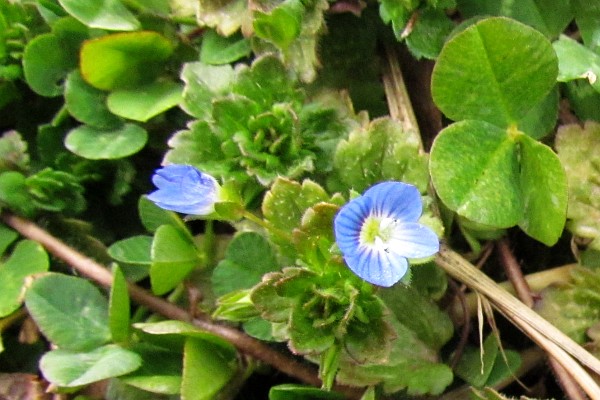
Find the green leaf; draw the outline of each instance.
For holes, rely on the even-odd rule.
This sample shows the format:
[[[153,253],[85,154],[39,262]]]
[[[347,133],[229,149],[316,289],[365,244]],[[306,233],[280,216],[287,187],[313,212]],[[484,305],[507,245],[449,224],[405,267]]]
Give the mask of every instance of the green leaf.
[[[302,14],[304,10],[302,2],[298,0],[285,0],[274,8],[268,12],[255,11],[253,17],[253,26],[256,36],[273,43],[278,47],[285,50],[298,36],[301,30]]]
[[[566,212],[566,179],[558,158],[548,147],[535,141],[523,133],[510,129],[506,131],[495,126],[481,121],[464,121],[450,125],[439,134],[432,148],[430,168],[433,183],[444,204],[469,220],[495,228],[504,228],[518,225],[532,237],[550,246],[560,237],[564,224]]]
[[[119,266],[113,266],[113,281],[110,292],[109,309],[109,326],[113,342],[126,342],[129,336],[130,318],[130,303],[127,282]]]
[[[387,180],[398,180],[416,185],[422,193],[426,191],[428,183],[427,158],[420,150],[419,137],[413,132],[405,132],[400,124],[388,118],[383,118],[372,121],[368,126],[358,128],[350,133],[349,139],[340,141],[337,147],[334,158],[334,170],[346,189],[351,188],[360,193],[376,183]]]
[[[138,210],[140,217],[142,223],[147,230],[154,233],[160,226],[167,224],[172,225],[184,230],[186,229],[185,225],[179,216],[175,213],[171,211],[165,210],[159,207],[145,196],[141,196],[138,203]]]
[[[484,1],[474,0],[457,0],[458,6],[462,15],[467,18],[484,15],[509,17],[533,27],[548,37],[556,37],[564,30],[571,21],[573,16],[572,8],[569,1],[557,0],[523,0],[517,5],[510,0],[488,0]],[[589,3],[586,3],[585,9],[589,7]]]
[[[519,136],[521,170],[520,177],[520,185],[522,193],[522,201],[524,213],[519,225],[528,235],[550,246],[557,242],[561,235],[566,219],[568,194],[567,177],[559,159],[549,147],[530,138],[525,135]]]
[[[452,322],[446,312],[442,312],[436,304],[432,301],[423,297],[417,290],[411,287],[401,285],[397,285],[392,288],[381,290],[379,295],[396,317],[398,321],[415,333],[419,339],[432,349],[438,350],[451,339],[454,331]]]
[[[11,229],[4,224],[0,222],[0,256],[2,256],[10,244],[14,242],[19,236],[17,232]]]
[[[254,232],[245,232],[236,236],[229,244],[226,250],[224,259],[218,264],[213,273],[211,281],[216,295],[221,296],[234,291],[242,289],[248,289],[259,283],[263,275],[272,271],[278,270],[278,264],[273,250],[268,241],[262,236]]]
[[[234,77],[234,73],[233,69],[230,65],[216,66],[208,65],[202,62],[184,63],[181,74],[181,78],[185,83],[181,107],[189,114],[198,118],[210,118],[211,114],[212,100],[214,96],[226,94],[229,90]]]
[[[247,20],[248,5],[246,1],[242,0],[200,0],[191,6],[192,14],[196,14],[199,25],[209,27],[214,29],[223,36],[229,36],[238,30],[241,26],[243,22]],[[194,10],[200,10],[200,12],[194,12]]]
[[[30,157],[28,153],[28,144],[17,131],[9,131],[4,133],[0,139],[0,171],[15,170],[23,172],[28,170],[29,168]]]
[[[103,130],[87,125],[83,125],[71,130],[67,135],[65,139],[65,146],[72,152],[84,158],[93,160],[110,159],[117,159],[126,157],[138,152],[143,148],[147,141],[148,135],[145,129],[138,125],[128,123],[120,127],[113,130]]]
[[[295,384],[281,384],[283,385],[272,386],[269,392],[269,400],[300,400],[323,399],[327,399],[336,400],[345,398],[342,395],[336,392],[327,391],[317,388]]]
[[[560,94],[557,86],[536,106],[531,109],[517,124],[520,130],[535,139],[539,139],[545,136],[554,129],[558,115],[558,109]]]
[[[35,213],[37,208],[33,202],[27,188],[25,176],[19,172],[13,171],[9,171],[0,174],[0,203],[7,206],[14,211],[25,215],[26,216],[33,216]]]
[[[108,345],[86,352],[78,352],[62,349],[53,350],[45,354],[40,361],[40,367],[45,378],[50,382],[58,386],[67,387],[77,387],[126,374],[139,368],[141,364],[141,359],[137,354],[114,345]]]
[[[115,242],[108,249],[108,254],[117,261],[128,264],[143,265],[149,266],[152,262],[151,255],[151,250],[153,238],[151,236],[139,235],[140,236],[135,236]]]
[[[225,347],[219,346],[212,342],[202,340],[190,337],[185,341],[183,372],[181,391],[181,397],[187,400],[208,400],[212,399],[224,388],[234,375],[237,370],[237,361],[236,352],[229,347]]]
[[[180,352],[144,343],[138,343],[131,349],[142,358],[142,364],[140,368],[126,376],[119,379],[127,384],[151,393],[160,394],[178,394],[180,390],[182,378],[182,356]]]
[[[31,315],[42,332],[52,343],[65,350],[80,351],[86,351],[105,344],[110,338],[110,331],[108,325],[108,302],[98,289],[87,280],[55,273],[50,273],[35,279],[27,291],[25,298],[26,305]]]
[[[507,135],[506,131],[495,126],[481,121],[463,121],[451,125],[443,130],[437,137],[431,150],[430,169],[432,181],[441,199],[447,207],[470,220],[499,228],[514,226],[522,220],[523,214],[519,184],[519,165],[517,155],[516,142]]]
[[[64,79],[71,70],[77,65],[76,60],[71,53],[65,51],[63,42],[54,34],[49,33],[37,36],[28,43],[23,56],[23,69],[26,81],[35,92],[43,96],[52,97],[60,95],[63,90],[62,84]]]
[[[485,340],[483,344],[483,349],[471,347],[467,347],[455,369],[456,374],[471,385],[478,388],[486,386],[492,386],[514,375],[520,364],[520,357],[516,352],[499,348],[497,338],[493,335],[489,335]],[[505,364],[508,359],[509,365]],[[504,357],[501,353],[504,352]]]
[[[164,294],[174,288],[196,267],[200,265],[200,260],[197,248],[189,235],[184,233],[179,229],[171,225],[163,225],[156,230],[151,250],[152,262],[150,269],[150,278],[153,292],[158,295]]]
[[[397,336],[392,342],[391,352],[386,362],[367,364],[359,364],[351,359],[345,359],[337,376],[338,383],[365,386],[372,386],[381,384],[385,394],[393,393],[404,389],[408,395],[420,395],[427,394],[436,395],[441,394],[452,381],[453,377],[452,371],[447,365],[439,363],[437,354],[420,340],[416,334],[392,318],[391,322]]]
[[[224,37],[220,35],[213,30],[209,30],[204,33],[200,53],[200,62],[212,65],[221,65],[231,63],[249,55],[251,51],[251,46],[249,38],[245,38],[241,33],[237,33],[228,37]]]
[[[597,149],[600,144],[600,124],[595,122],[587,121],[583,128],[577,124],[567,125],[560,127],[556,136],[555,144],[558,156],[566,172],[568,187],[567,229],[576,236],[584,238],[591,242],[587,246],[593,249],[600,250],[600,199],[597,195],[600,179],[600,158]]]
[[[453,120],[470,119],[484,120],[503,128],[516,123],[521,119],[548,94],[555,84],[558,69],[556,56],[549,41],[541,34],[528,26],[505,18],[490,18],[475,23],[450,39],[443,48],[434,69],[432,79],[432,93],[434,101],[444,114]]]
[[[588,81],[580,80],[576,80],[565,83],[563,86],[567,98],[571,107],[578,118],[582,121],[592,120],[596,121],[600,121],[600,92],[596,91],[589,83]]]
[[[83,195],[85,189],[80,183],[80,178],[66,172],[54,170],[50,168],[46,168],[26,178],[26,186],[34,204],[41,209],[57,212],[61,211],[66,213],[75,214],[79,213],[86,208],[86,201]]]
[[[8,259],[4,263],[0,265],[0,282],[2,282],[2,289],[0,292],[0,317],[6,316],[17,310],[21,305],[25,291],[25,280],[29,275],[47,271],[49,267],[49,261],[48,256],[42,247],[36,242],[28,240],[24,240],[19,242]],[[3,251],[10,242],[16,238],[16,233],[2,225],[3,239],[9,239],[4,246]]]
[[[132,89],[124,89],[115,91],[110,94],[107,99],[107,105],[109,110],[113,113],[119,116],[137,121],[146,122],[151,118],[179,104],[182,99],[182,88],[180,84],[168,81],[160,81]]]
[[[535,310],[542,316],[578,343],[582,344],[590,341],[591,332],[590,328],[596,325],[600,319],[600,309],[597,294],[600,289],[600,275],[598,269],[590,269],[582,267],[575,267],[571,272],[571,281],[562,285],[549,286],[540,293],[540,301],[536,303]]]
[[[600,60],[600,56],[576,41],[562,34],[559,39],[552,44],[559,60],[559,68],[558,81],[565,82],[577,79],[587,79],[596,91],[600,91]]]
[[[165,320],[165,321],[146,323],[138,323],[134,324],[135,328],[139,329],[143,332],[152,335],[176,336],[196,338],[206,342],[210,342],[218,346],[234,353],[235,349],[229,342],[222,338],[202,330],[199,328],[187,322],[176,320]]]
[[[425,9],[419,15],[413,28],[410,33],[406,38],[406,44],[413,55],[418,58],[424,57],[430,59],[435,59],[439,54],[448,36],[454,27],[454,24],[443,9]]]
[[[106,93],[88,84],[82,77],[79,71],[77,70],[70,73],[67,77],[65,84],[65,103],[69,112],[74,118],[83,123],[97,128],[104,129],[114,128],[122,123],[118,117],[111,113],[106,104]]]
[[[301,221],[302,216],[308,208],[320,202],[330,200],[330,198],[324,189],[316,183],[307,179],[300,183],[279,177],[272,186],[270,191],[266,193],[263,201],[262,208],[263,213],[266,219],[278,228],[291,233],[293,229],[299,226]]]
[[[76,0],[58,0],[62,7],[70,14],[89,27],[109,30],[130,31],[135,30],[140,28],[140,23],[135,17],[119,0],[87,0],[83,2]]]
[[[584,0],[570,0],[571,6],[574,13],[577,26],[583,40],[583,42],[587,47],[596,52],[600,52],[600,41],[598,34],[600,31],[600,4],[593,2],[588,2]]]
[[[155,79],[161,71],[166,61],[171,55],[173,51],[173,46],[169,40],[157,32],[149,31],[140,31],[111,34],[88,40],[83,43],[80,53],[80,67],[83,78],[90,84],[99,89],[108,90],[134,88],[145,83],[149,83]]]

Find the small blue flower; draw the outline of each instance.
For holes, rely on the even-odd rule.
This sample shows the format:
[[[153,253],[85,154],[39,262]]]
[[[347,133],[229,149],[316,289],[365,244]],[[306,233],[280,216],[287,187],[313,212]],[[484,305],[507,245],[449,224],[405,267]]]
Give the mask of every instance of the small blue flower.
[[[153,183],[159,189],[148,195],[148,198],[160,207],[165,209],[187,214],[198,215],[208,215],[214,211],[214,203],[218,201],[220,192],[220,187],[216,180],[211,176],[203,173],[191,166],[172,164],[156,170],[152,178]]]
[[[422,212],[422,203],[420,194],[416,187],[400,182],[384,182],[371,187],[362,195],[352,200],[341,208],[334,220],[334,228],[337,243],[347,264],[353,272],[366,281],[379,286],[389,287],[399,281],[408,271],[408,258],[421,258],[430,256],[439,251],[439,241],[437,235],[429,228],[417,222]]]

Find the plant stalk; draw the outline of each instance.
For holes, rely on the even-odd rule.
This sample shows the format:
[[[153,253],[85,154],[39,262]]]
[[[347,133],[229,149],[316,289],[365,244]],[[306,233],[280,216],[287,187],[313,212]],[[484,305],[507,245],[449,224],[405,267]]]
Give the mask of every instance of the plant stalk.
[[[322,383],[317,374],[316,369],[270,347],[264,343],[236,329],[206,320],[192,318],[187,311],[154,295],[134,284],[128,284],[130,297],[139,304],[170,319],[179,320],[190,322],[199,328],[222,338],[230,342],[241,352],[268,364],[282,372],[307,384],[320,387]],[[2,213],[2,220],[25,237],[40,243],[49,252],[69,265],[83,275],[106,287],[111,287],[113,279],[110,270],[72,248],[37,225],[33,222],[10,213]],[[359,389],[336,385],[333,389],[343,394],[350,399],[359,399],[362,393]]]

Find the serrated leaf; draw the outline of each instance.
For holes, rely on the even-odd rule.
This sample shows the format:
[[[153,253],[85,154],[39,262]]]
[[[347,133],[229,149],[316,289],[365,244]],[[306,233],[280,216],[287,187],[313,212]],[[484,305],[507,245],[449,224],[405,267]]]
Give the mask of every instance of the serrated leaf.
[[[392,393],[405,389],[408,395],[441,394],[453,379],[452,371],[446,364],[437,363],[437,354],[419,340],[416,335],[393,318],[391,322],[397,336],[392,342],[392,348],[387,362],[376,364],[357,364],[350,360],[346,360],[337,375],[338,383],[366,386],[381,384],[385,393]]]
[[[184,233],[179,229],[171,225],[163,225],[157,229],[154,238],[151,251],[152,263],[150,269],[150,278],[153,292],[159,295],[164,294],[176,287],[192,270],[200,264],[200,260],[198,250],[188,234]]]
[[[444,114],[453,120],[470,119],[483,120],[503,128],[516,123],[522,118],[548,94],[555,84],[558,69],[556,56],[549,41],[541,34],[533,29],[516,21],[505,18],[489,18],[477,22],[456,35],[447,42],[439,56],[432,75],[432,93],[434,101]]]
[[[37,208],[33,202],[27,189],[26,178],[23,174],[15,171],[8,171],[0,174],[0,204],[7,206],[12,210],[30,217],[34,215]]]
[[[181,78],[185,83],[181,107],[189,114],[198,118],[209,118],[211,115],[211,103],[214,96],[219,95],[224,95],[230,88],[234,75],[233,69],[230,65],[216,66],[208,65],[202,62],[193,62],[184,64],[181,74]]]
[[[113,269],[113,281],[111,286],[109,302],[109,326],[113,342],[124,342],[129,338],[130,316],[130,303],[127,282],[119,266],[115,266]]]
[[[334,158],[334,170],[346,187],[361,192],[376,183],[387,180],[396,180],[410,183],[418,187],[422,193],[426,190],[428,183],[427,157],[419,151],[420,145],[419,139],[414,132],[407,132],[403,130],[400,124],[388,118],[383,118],[372,121],[367,127],[360,127],[350,133],[349,139],[340,141],[337,147]]]
[[[262,206],[262,210],[266,219],[278,228],[291,233],[293,229],[300,225],[301,218],[306,209],[320,202],[329,200],[329,196],[323,188],[313,181],[305,180],[301,184],[284,178],[278,178],[272,186],[270,191],[265,195]]]
[[[50,341],[64,350],[81,351],[89,350],[105,344],[110,338],[110,331],[108,325],[108,302],[95,286],[83,279],[55,273],[51,273],[35,279],[28,289],[25,298],[26,305],[30,314],[42,332]]]
[[[192,9],[196,9],[196,15],[200,26],[207,26],[214,29],[220,34],[224,36],[229,36],[240,28],[245,19],[249,18],[247,7],[247,3],[243,0],[199,0],[199,6],[193,6]]]
[[[111,113],[106,104],[106,93],[88,84],[82,77],[79,71],[76,70],[70,73],[67,77],[65,84],[65,103],[70,114],[79,121],[83,123],[97,128],[104,129],[114,128],[122,123],[118,117]]]
[[[596,150],[600,144],[600,124],[589,121],[582,127],[576,124],[568,125],[560,127],[556,137],[555,144],[559,158],[566,172],[569,190],[567,216],[568,220],[567,227],[574,235],[590,240],[589,247],[600,251],[600,199],[596,194],[600,188],[600,158]]]
[[[13,130],[4,133],[0,139],[0,171],[4,172],[8,170],[27,171],[29,167],[30,157],[27,151],[29,147],[27,143],[18,132]]]
[[[224,259],[218,264],[213,273],[211,280],[216,295],[221,296],[234,291],[242,289],[248,289],[260,282],[263,275],[267,273],[278,269],[277,261],[274,253],[268,241],[262,236],[253,232],[245,232],[236,236],[229,244],[226,250]]]
[[[161,71],[165,62],[173,52],[173,46],[167,38],[157,32],[151,31],[138,31],[112,34],[85,41],[81,47],[80,56],[80,67],[83,78],[90,84],[98,89],[107,90],[134,88],[139,85],[153,81]]]
[[[140,28],[140,23],[132,13],[122,4],[120,0],[88,0],[84,1],[72,0],[58,0],[62,7],[70,14],[89,27],[109,30],[128,31],[136,30]]]
[[[255,11],[253,21],[253,26],[256,36],[273,43],[278,47],[282,49],[287,49],[292,42],[297,38],[301,30],[302,14],[304,10],[303,4],[298,0],[285,0],[268,12]]]
[[[209,30],[204,34],[202,44],[200,51],[200,61],[205,64],[218,65],[228,64],[238,60],[249,55],[251,51],[251,46],[249,38],[245,38],[239,32],[228,37],[224,37],[218,34],[214,30]]]
[[[548,37],[556,37],[562,32],[573,18],[572,8],[569,1],[555,0],[526,0],[522,1],[517,5],[509,0],[491,0],[487,1],[469,0],[457,0],[458,7],[463,15],[467,18],[484,15],[509,17],[533,27]]]
[[[145,122],[157,115],[162,113],[179,104],[182,99],[182,87],[178,83],[167,81],[160,81],[132,89],[123,89],[114,91],[108,95],[107,102],[108,109],[116,115],[136,121]]]
[[[40,361],[40,368],[45,378],[50,382],[58,386],[67,387],[77,387],[126,374],[139,368],[141,364],[141,359],[137,354],[114,345],[108,345],[86,352],[77,352],[61,349],[53,350],[43,355]]]
[[[73,129],[68,133],[65,139],[65,146],[72,152],[84,158],[93,160],[110,159],[117,159],[129,156],[137,152],[143,148],[148,139],[147,131],[139,125],[131,124],[127,123],[113,130],[103,130],[87,125],[83,125]]]
[[[234,375],[237,369],[237,363],[236,352],[229,347],[223,347],[215,345],[214,343],[190,337],[186,339],[184,350],[183,377],[182,376],[181,395],[183,399],[190,400],[210,400],[223,389]],[[211,368],[207,368],[208,364]]]
[[[2,289],[0,292],[0,317],[6,316],[17,310],[21,305],[25,291],[25,281],[26,277],[33,274],[47,271],[49,267],[49,261],[48,256],[42,247],[36,242],[28,240],[24,240],[19,242],[8,259],[0,266],[0,282],[2,282]],[[16,233],[2,225],[3,236],[8,240],[6,245],[16,238]]]

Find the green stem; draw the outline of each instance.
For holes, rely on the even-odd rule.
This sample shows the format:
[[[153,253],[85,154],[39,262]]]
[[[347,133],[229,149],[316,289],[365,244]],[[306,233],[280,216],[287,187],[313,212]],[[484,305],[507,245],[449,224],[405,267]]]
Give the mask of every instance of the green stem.
[[[69,119],[69,113],[66,105],[63,105],[59,111],[58,111],[54,117],[51,122],[51,126],[54,127],[59,127],[68,117]]]
[[[269,222],[256,216],[248,211],[244,211],[243,216],[246,219],[254,223],[263,228],[267,231],[275,235],[284,240],[291,242],[293,238],[290,233],[284,231],[274,226]]]

